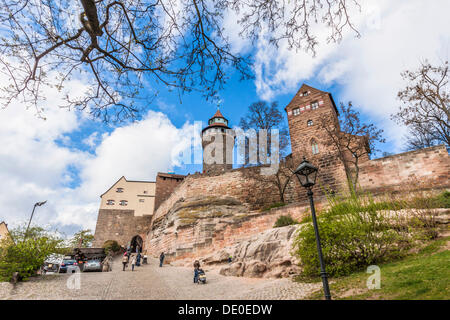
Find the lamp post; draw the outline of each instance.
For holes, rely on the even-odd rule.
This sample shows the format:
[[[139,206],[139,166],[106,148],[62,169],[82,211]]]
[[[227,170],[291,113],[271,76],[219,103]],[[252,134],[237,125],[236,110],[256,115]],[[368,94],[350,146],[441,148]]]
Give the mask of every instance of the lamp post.
[[[326,300],[331,300],[331,297],[328,283],[327,274],[325,270],[325,265],[323,259],[319,233],[314,205],[312,188],[315,184],[318,168],[314,166],[306,160],[305,156],[299,167],[294,171],[300,183],[303,187],[307,189],[307,194],[309,198],[314,229],[320,266],[321,272],[321,276]]]
[[[33,208],[32,212],[27,228],[24,236],[24,240],[25,240],[28,234],[28,232],[34,213],[34,212],[37,206],[41,206],[45,204],[48,201],[42,201],[44,202],[39,202],[35,203]]]

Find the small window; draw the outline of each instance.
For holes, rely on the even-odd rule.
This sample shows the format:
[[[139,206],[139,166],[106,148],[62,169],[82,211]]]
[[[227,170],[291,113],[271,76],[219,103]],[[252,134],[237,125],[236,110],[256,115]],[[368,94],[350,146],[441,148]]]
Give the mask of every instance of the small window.
[[[116,192],[121,193],[125,190],[122,188],[118,188],[117,187]]]
[[[121,200],[120,203],[121,206],[127,206],[128,202],[127,200]]]
[[[318,108],[319,107],[319,103],[316,101],[312,103],[311,106],[312,110],[314,110]]]
[[[314,155],[319,153],[319,150],[317,142],[314,140],[312,140],[311,143],[312,150],[312,154]]]
[[[114,205],[115,203],[115,201],[113,200],[107,200],[106,204],[109,205]]]
[[[144,199],[139,199],[139,202],[144,202]]]
[[[313,126],[313,120],[309,120],[308,119],[307,124],[308,127]]]
[[[307,92],[306,90],[304,93],[303,91],[303,96],[308,96],[309,94],[308,90]]]
[[[296,116],[300,114],[300,109],[299,108],[295,108],[294,110],[293,108],[293,115]]]

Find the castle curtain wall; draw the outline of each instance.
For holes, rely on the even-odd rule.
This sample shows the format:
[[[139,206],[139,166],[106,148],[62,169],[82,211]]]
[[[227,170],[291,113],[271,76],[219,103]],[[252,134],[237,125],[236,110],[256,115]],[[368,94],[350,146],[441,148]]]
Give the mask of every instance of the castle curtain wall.
[[[443,145],[428,148],[399,154],[378,159],[368,161],[362,164],[360,168],[359,184],[362,190],[376,193],[392,191],[399,191],[407,189],[427,189],[450,188],[450,157],[444,145]]]
[[[93,247],[102,247],[105,241],[110,240],[116,240],[121,246],[125,247],[135,235],[141,236],[144,242],[144,250],[147,233],[149,229],[152,215],[140,216],[134,216],[134,210],[101,209],[99,211],[93,245]]]

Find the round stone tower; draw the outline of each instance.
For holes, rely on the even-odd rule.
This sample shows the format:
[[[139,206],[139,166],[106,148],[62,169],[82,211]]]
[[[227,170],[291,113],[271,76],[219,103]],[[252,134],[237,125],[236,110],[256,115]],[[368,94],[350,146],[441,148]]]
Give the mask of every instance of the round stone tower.
[[[208,124],[209,125],[202,130],[203,163],[203,173],[210,174],[219,174],[232,169],[233,160],[234,138],[233,130],[228,127],[228,121],[221,113],[219,108],[212,118],[209,119]]]

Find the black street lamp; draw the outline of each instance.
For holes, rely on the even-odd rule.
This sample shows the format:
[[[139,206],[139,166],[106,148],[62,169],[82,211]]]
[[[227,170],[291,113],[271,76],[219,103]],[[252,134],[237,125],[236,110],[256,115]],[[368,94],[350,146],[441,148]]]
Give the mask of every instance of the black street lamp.
[[[295,173],[301,185],[309,191],[307,192],[310,202],[313,224],[315,232],[316,241],[319,258],[320,267],[321,271],[321,276],[326,300],[331,300],[331,297],[328,283],[327,274],[325,270],[325,265],[323,259],[319,233],[314,205],[312,188],[315,184],[318,168],[314,166],[306,160],[305,156],[302,162],[296,170]]]
[[[35,203],[33,208],[32,213],[27,227],[24,237],[24,241],[28,235],[28,231],[34,214],[35,209],[37,206],[41,206],[45,204],[48,201],[42,201],[44,202],[39,202]]]

